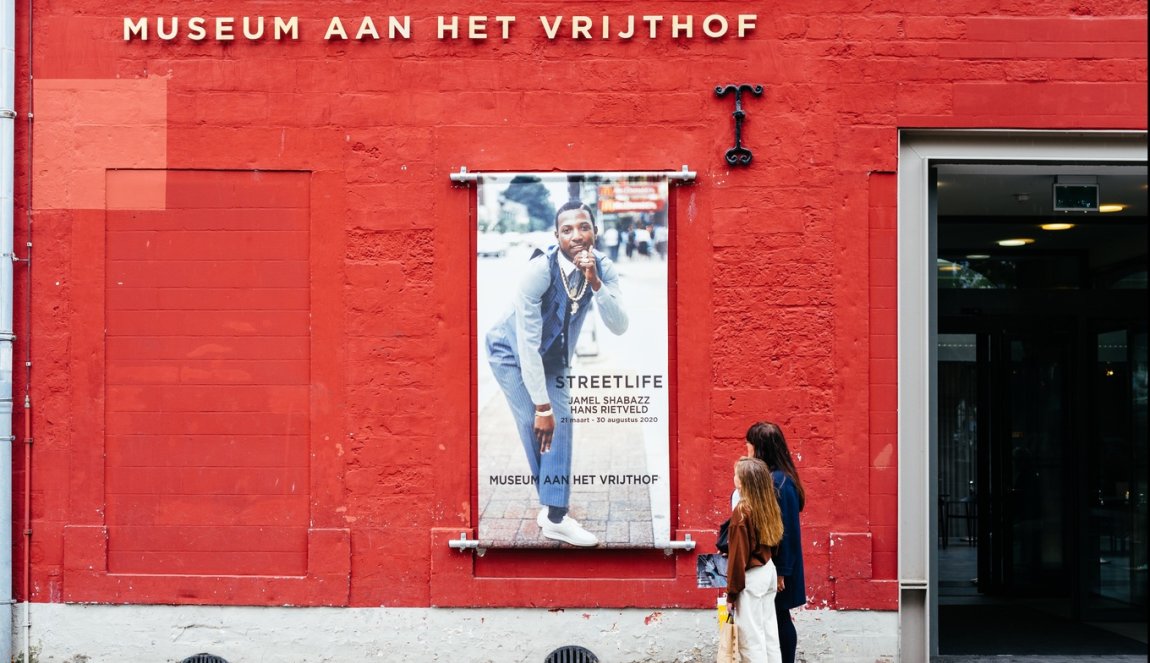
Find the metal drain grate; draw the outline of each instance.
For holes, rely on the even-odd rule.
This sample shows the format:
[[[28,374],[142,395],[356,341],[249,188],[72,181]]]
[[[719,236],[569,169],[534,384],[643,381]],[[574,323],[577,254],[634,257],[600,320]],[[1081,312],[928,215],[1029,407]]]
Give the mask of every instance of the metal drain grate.
[[[546,657],[544,663],[599,663],[599,658],[590,651],[583,647],[572,645],[568,645],[555,650]]]
[[[206,653],[200,653],[183,659],[180,663],[228,663],[224,658],[214,655]]]

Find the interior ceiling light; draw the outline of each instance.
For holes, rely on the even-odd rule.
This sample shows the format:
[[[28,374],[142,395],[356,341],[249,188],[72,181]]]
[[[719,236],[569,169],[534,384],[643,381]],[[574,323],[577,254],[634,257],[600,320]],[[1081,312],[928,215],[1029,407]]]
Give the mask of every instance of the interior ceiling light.
[[[1006,247],[1015,247],[1022,246],[1034,243],[1035,240],[1030,238],[1013,238],[1009,239],[1005,239],[997,241],[998,245]]]
[[[987,254],[968,254],[965,258],[972,260],[983,260],[988,259],[991,257]]]
[[[1047,231],[1055,231],[1072,229],[1075,224],[1067,223],[1049,223],[1045,224],[1041,224],[1040,228]]]
[[[1098,211],[1101,213],[1110,213],[1123,211],[1127,206],[1123,204],[1111,203],[1106,204],[1099,205]]]

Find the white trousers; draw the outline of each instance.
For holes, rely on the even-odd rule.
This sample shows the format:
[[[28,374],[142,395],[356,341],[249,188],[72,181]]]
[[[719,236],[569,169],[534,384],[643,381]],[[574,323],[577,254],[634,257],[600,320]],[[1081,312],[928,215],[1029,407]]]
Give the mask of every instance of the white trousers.
[[[777,592],[777,572],[772,560],[765,565],[749,570],[746,575],[745,589],[739,595],[735,620],[739,637],[739,647],[744,663],[782,663],[782,657],[775,608],[775,599]]]

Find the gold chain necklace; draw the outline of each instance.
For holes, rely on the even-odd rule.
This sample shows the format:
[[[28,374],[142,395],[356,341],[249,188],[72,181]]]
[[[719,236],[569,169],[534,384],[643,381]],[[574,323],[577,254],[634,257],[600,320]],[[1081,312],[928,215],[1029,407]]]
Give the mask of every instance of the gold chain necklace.
[[[562,278],[564,290],[571,301],[571,315],[575,315],[579,309],[579,303],[585,293],[588,282],[585,276],[580,273],[582,283],[574,294],[569,287],[566,277]]]

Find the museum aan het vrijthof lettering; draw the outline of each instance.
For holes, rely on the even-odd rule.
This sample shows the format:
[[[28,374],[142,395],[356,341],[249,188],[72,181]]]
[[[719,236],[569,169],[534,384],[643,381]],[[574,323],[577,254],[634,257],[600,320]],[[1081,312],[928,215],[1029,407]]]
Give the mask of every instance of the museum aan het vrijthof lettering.
[[[754,422],[775,422],[784,432],[806,495],[800,523],[806,604],[792,610],[801,662],[927,662],[932,656],[1144,660],[1147,653],[1147,19],[1145,2],[1122,0],[717,3],[443,2],[0,2],[0,422],[4,569],[0,661],[713,661],[718,647],[716,532],[731,513],[732,473]]]

